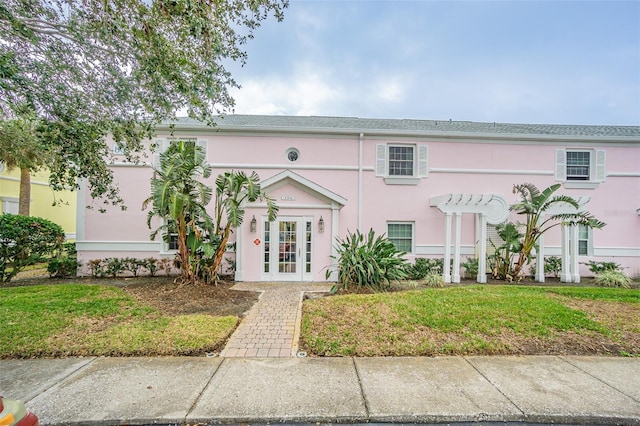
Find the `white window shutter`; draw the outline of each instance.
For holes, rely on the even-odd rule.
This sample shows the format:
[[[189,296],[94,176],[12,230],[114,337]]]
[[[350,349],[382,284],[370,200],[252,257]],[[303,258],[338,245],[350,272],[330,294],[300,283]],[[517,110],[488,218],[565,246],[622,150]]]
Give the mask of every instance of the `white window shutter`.
[[[566,149],[556,149],[555,176],[556,181],[566,181]]]
[[[416,148],[418,148],[418,177],[424,178],[428,176],[428,145],[420,145]]]
[[[386,154],[387,150],[386,144],[376,144],[376,176],[381,177],[386,176],[387,172]]]
[[[207,140],[198,139],[196,145],[202,148],[205,154],[205,159],[207,156]]]
[[[168,145],[166,139],[156,139],[155,142],[155,148],[153,152],[152,166],[155,170],[160,168],[160,153],[164,152],[166,149]]]
[[[606,167],[605,169],[606,161],[606,151],[602,150],[596,150],[596,171],[595,175],[596,179],[595,180],[599,182],[604,182],[606,177]]]

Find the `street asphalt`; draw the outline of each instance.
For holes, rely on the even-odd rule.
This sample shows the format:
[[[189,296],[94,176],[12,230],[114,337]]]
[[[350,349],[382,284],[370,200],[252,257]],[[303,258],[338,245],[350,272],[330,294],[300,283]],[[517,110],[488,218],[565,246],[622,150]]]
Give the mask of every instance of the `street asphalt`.
[[[640,358],[563,356],[467,356],[463,357],[361,358],[84,358],[13,360],[0,360],[0,394],[6,398],[24,400],[28,409],[38,415],[41,425],[109,425],[254,423],[449,423],[604,424],[640,425]]]

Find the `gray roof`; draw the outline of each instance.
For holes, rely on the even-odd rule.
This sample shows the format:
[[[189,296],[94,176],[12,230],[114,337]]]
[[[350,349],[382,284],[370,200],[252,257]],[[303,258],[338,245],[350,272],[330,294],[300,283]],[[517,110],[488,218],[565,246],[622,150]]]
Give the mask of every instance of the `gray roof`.
[[[563,137],[604,137],[640,139],[640,126],[569,125],[526,124],[504,123],[489,123],[465,121],[397,119],[375,119],[348,117],[308,116],[253,115],[227,115],[216,119],[217,126],[222,130],[287,131],[342,133],[362,133],[427,135],[438,134],[455,134],[459,135],[472,134],[477,136],[486,135],[505,135]],[[205,124],[188,118],[179,118],[175,124],[179,127],[205,127]]]

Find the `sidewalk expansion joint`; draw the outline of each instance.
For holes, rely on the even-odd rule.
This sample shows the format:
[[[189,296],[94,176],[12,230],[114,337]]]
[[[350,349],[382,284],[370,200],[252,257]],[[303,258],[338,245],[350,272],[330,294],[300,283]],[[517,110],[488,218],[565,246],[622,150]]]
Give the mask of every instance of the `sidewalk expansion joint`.
[[[623,390],[615,387],[589,372],[589,371],[585,370],[579,366],[569,361],[570,360],[563,356],[558,356],[558,358],[570,365],[591,377],[610,388],[624,395],[637,402],[640,402],[640,401],[633,396],[627,393]]]
[[[184,420],[184,424],[187,424],[187,420],[192,412],[196,406],[200,401],[204,393],[207,389],[215,376],[220,369],[222,365],[226,362],[226,359],[222,359],[222,360],[215,369],[203,387],[198,394],[193,403],[189,408],[186,413]]]
[[[506,394],[494,383],[481,371],[466,357],[462,356],[461,358],[466,362],[482,377],[492,386],[508,401],[524,416],[526,416],[524,410],[520,407]]]
[[[357,364],[355,360],[355,357],[351,357],[352,362],[358,382],[358,384],[360,391],[361,398],[364,406],[365,412],[365,419],[370,419],[370,409],[365,393],[360,374]]]

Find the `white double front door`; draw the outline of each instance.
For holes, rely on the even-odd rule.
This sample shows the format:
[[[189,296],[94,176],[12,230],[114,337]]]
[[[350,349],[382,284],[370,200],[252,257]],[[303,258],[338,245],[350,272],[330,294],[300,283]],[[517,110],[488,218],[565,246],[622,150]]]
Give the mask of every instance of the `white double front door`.
[[[284,216],[271,223],[264,222],[264,243],[263,271],[272,281],[310,281],[312,277],[312,218],[293,216]]]

